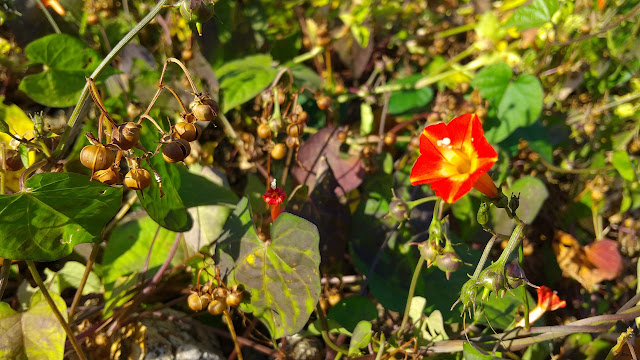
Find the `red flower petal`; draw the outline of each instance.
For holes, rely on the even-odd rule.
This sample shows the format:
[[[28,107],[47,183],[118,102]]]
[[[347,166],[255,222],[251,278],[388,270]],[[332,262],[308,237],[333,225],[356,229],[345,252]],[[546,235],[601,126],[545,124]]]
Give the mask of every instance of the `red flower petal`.
[[[553,311],[562,308],[566,307],[566,301],[560,299],[556,293],[546,286],[542,286],[537,289],[538,301],[537,306],[544,309],[548,311]]]
[[[270,205],[277,205],[282,204],[284,200],[286,197],[286,193],[283,188],[277,187],[275,189],[271,189],[271,188],[265,193],[262,196],[265,202]]]
[[[413,185],[430,184],[436,195],[441,197],[448,202],[454,202],[469,191],[474,185],[491,167],[497,160],[497,153],[485,138],[480,121],[475,114],[465,114],[452,120],[448,124],[440,123],[428,126],[424,130],[420,137],[420,155],[413,166],[410,178]],[[494,197],[498,194],[492,181],[484,181],[479,189],[488,196]]]

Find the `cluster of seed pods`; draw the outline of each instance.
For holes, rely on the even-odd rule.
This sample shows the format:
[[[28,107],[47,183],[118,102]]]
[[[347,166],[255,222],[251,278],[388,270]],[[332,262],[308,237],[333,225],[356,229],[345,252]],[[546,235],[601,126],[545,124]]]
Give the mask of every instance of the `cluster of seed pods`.
[[[94,84],[92,79],[88,79],[93,100],[101,112],[98,125],[98,139],[91,133],[85,134],[91,144],[84,147],[80,154],[80,162],[92,171],[91,178],[106,184],[111,185],[122,183],[127,187],[133,190],[141,190],[150,186],[153,178],[150,171],[140,166],[141,161],[156,155],[161,149],[163,159],[169,163],[182,162],[191,152],[190,142],[196,141],[200,136],[202,131],[196,123],[198,121],[212,122],[216,119],[219,111],[218,104],[206,94],[196,93],[188,111],[177,96],[183,111],[181,115],[182,121],[173,125],[168,133],[163,130],[154,119],[147,114],[151,107],[141,116],[138,122],[127,122],[117,125],[106,110]],[[161,134],[158,147],[155,152],[149,152],[140,143],[141,132],[144,119],[154,124]],[[129,170],[123,177],[120,168],[122,157],[126,158]],[[112,129],[110,133],[103,130],[104,121],[108,122]],[[103,135],[109,135],[110,141],[106,144],[101,143]],[[134,147],[140,150],[145,154],[138,157],[133,151]],[[158,92],[168,88],[161,80]],[[150,165],[155,174],[156,181],[160,182],[160,177]]]

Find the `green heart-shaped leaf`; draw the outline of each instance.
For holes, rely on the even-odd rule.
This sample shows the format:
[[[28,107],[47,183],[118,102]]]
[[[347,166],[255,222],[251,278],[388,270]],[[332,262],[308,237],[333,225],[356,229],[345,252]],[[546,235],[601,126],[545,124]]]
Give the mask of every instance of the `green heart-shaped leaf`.
[[[216,264],[220,264],[222,273],[228,276],[228,285],[239,283],[243,284],[248,294],[246,302],[241,305],[242,311],[251,312],[267,326],[273,338],[278,338],[296,333],[304,327],[319,298],[320,290],[319,265],[319,235],[316,226],[304,219],[288,213],[282,213],[272,225],[270,242],[262,242],[257,235],[250,215],[247,198],[243,198],[228,219],[215,251]]]
[[[50,173],[32,176],[25,184],[30,190],[18,194],[0,196],[0,211],[3,220],[0,224],[0,257],[41,261],[53,261],[70,254],[75,245],[94,241],[100,234],[104,226],[118,211],[122,198],[122,188],[108,187],[96,181],[90,182],[86,176],[69,173]]]
[[[58,359],[62,360],[64,355],[64,347],[66,335],[62,327],[41,293],[37,292],[32,296],[29,310],[23,313],[17,313],[6,302],[0,302],[0,351],[0,358],[7,359],[26,359],[33,360]],[[56,306],[66,319],[67,312],[65,302],[58,294],[50,292]]]

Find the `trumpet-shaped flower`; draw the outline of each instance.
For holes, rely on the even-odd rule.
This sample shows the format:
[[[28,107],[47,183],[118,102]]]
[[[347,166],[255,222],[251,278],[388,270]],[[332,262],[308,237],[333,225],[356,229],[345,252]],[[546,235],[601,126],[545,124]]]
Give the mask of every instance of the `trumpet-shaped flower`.
[[[481,123],[476,115],[468,113],[453,119],[448,124],[440,123],[427,126],[420,137],[420,155],[413,166],[410,177],[412,185],[430,184],[436,195],[450,203],[455,202],[474,187],[490,198],[498,198],[498,190],[487,172],[497,160],[497,153],[485,138]]]
[[[529,317],[529,323],[533,323],[542,316],[545,312],[549,311],[553,311],[562,308],[566,307],[566,301],[560,299],[556,293],[546,286],[542,286],[537,289],[538,298],[536,307],[531,310],[528,315]],[[523,327],[525,324],[525,320],[523,317],[516,325],[516,327]]]
[[[63,16],[66,14],[65,10],[59,2],[58,0],[41,0],[43,4],[47,7],[51,7],[58,15]]]
[[[281,188],[276,186],[276,182],[274,178],[271,184],[270,188],[262,195],[263,199],[271,209],[271,213],[272,221],[275,221],[281,212],[281,205],[284,201],[286,197],[286,192]]]

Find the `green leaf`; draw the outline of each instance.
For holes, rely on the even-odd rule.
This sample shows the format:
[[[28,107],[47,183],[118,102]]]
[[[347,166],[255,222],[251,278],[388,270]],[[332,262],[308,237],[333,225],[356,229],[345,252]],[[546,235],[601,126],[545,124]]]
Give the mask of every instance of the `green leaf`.
[[[373,129],[374,117],[371,105],[365,102],[362,102],[360,108],[361,116],[360,135],[363,136],[370,134]]]
[[[468,342],[463,342],[463,358],[466,360],[487,360],[504,359],[499,357],[498,357],[482,352]],[[497,354],[500,355],[499,351]]]
[[[99,53],[86,45],[83,41],[75,37],[65,34],[52,34],[38,39],[28,44],[25,50],[25,54],[31,62],[43,64],[52,69],[72,71],[74,70],[87,72],[92,71],[99,65],[101,58]]]
[[[54,272],[47,268],[45,269],[46,281],[48,287],[51,292],[59,293],[68,288],[78,288],[86,268],[85,265],[75,261],[67,261],[61,270]],[[83,288],[82,295],[86,295],[92,293],[101,293],[101,283],[99,277],[92,271],[91,271]]]
[[[217,69],[216,73],[219,78],[222,95],[222,109],[223,113],[254,98],[274,80],[278,71],[271,66],[272,58],[268,55],[254,55],[227,63]]]
[[[242,311],[251,312],[265,324],[274,339],[296,333],[304,327],[319,298],[320,290],[319,265],[319,235],[315,225],[301,218],[288,213],[282,213],[271,226],[271,242],[263,242],[257,236],[249,211],[247,198],[243,198],[227,221],[223,233],[217,243],[215,254],[216,264],[220,265],[223,274],[228,274],[228,284],[242,283],[249,295],[246,303],[241,304]]]
[[[507,138],[500,143],[500,147],[508,151],[511,156],[517,155],[520,150],[519,149],[520,140],[525,140],[531,150],[535,152],[550,163],[553,163],[553,148],[548,130],[539,122],[535,122],[533,125],[519,128],[515,131]]]
[[[198,252],[203,246],[208,245],[215,241],[220,235],[226,220],[234,207],[222,203],[234,204],[238,201],[237,197],[227,186],[225,177],[207,167],[203,167],[196,165],[191,165],[188,171],[180,167],[183,184],[190,184],[190,186],[181,187],[180,194],[186,206],[194,205],[188,211],[194,222],[193,226],[189,231],[184,233],[184,238],[187,245],[193,253]]]
[[[66,333],[47,302],[39,291],[32,296],[29,310],[23,313],[17,313],[6,302],[0,302],[0,350],[0,358],[9,359],[50,360],[63,359]],[[56,306],[66,320],[67,314],[65,301],[57,294],[49,292]]]
[[[488,140],[494,143],[500,142],[505,139],[516,130],[521,127],[525,127],[534,124],[540,115],[542,110],[543,100],[543,91],[539,80],[535,77],[531,75],[523,75],[508,85],[503,95],[497,110],[498,123],[489,123],[490,127],[485,133]]]
[[[525,30],[530,28],[539,27],[551,21],[553,15],[559,8],[558,0],[534,0],[526,6],[518,8],[513,15],[504,26],[510,27],[511,26],[517,26],[518,30]]]
[[[162,190],[165,194],[161,198],[161,193],[159,185],[156,181],[152,181],[151,185],[147,188],[137,192],[141,203],[151,218],[163,227],[169,230],[179,232],[187,231],[191,228],[193,223],[181,198],[179,191],[182,183],[180,170],[178,168],[185,166],[179,163],[167,163],[163,158],[161,154],[158,154],[150,159],[153,167],[159,174],[162,182]],[[140,143],[147,149],[155,149],[160,136],[155,128],[148,122],[142,128]],[[150,171],[152,170],[144,161],[141,166]]]
[[[101,58],[99,53],[85,44],[82,40],[66,34],[53,34],[38,39],[30,43],[25,49],[25,54],[30,62],[46,65],[45,69],[42,73],[27,75],[20,83],[19,88],[35,101],[46,106],[55,107],[64,107],[74,105],[78,100],[80,94],[86,83],[85,76],[89,76],[100,62]]]
[[[634,172],[636,172],[629,156],[627,152],[623,150],[618,150],[613,152],[612,159],[612,163],[615,168],[618,172],[622,178],[628,181],[634,181],[636,177]]]
[[[78,100],[84,86],[86,82],[84,73],[77,71],[54,70],[25,76],[20,82],[19,89],[24,92],[35,101],[43,105],[51,107],[65,107],[74,105]]]
[[[312,89],[316,89],[320,87],[322,83],[322,78],[313,70],[303,64],[287,63],[286,65],[291,71],[293,75],[294,79],[294,83],[296,87],[300,88],[304,86],[308,87]]]
[[[330,308],[327,317],[336,321],[346,329],[351,332],[353,332],[357,324],[362,320],[374,321],[378,316],[378,312],[375,306],[368,298],[360,296],[354,295],[345,298],[334,306]]]
[[[96,181],[90,182],[86,176],[69,173],[48,173],[36,175],[27,180],[26,185],[30,190],[18,194],[0,196],[0,211],[4,220],[0,223],[0,257],[41,261],[53,261],[70,254],[75,244],[91,242],[98,238],[104,226],[118,211],[122,198],[122,188],[109,187]]]
[[[503,62],[494,64],[485,67],[477,73],[471,82],[472,86],[478,90],[483,98],[489,101],[491,105],[497,106],[500,102],[513,76],[513,72],[510,66]]]
[[[357,323],[353,332],[349,347],[348,354],[350,356],[354,356],[360,353],[360,349],[368,346],[371,340],[371,336],[372,324],[368,321],[363,320]]]
[[[520,194],[519,206],[516,212],[519,218],[527,224],[531,224],[534,220],[541,208],[544,202],[548,198],[549,193],[543,181],[537,178],[530,176],[525,176],[515,181],[509,189],[507,194]],[[504,209],[499,209],[491,206],[491,213],[490,220],[492,227],[497,233],[506,234],[511,232],[515,226],[515,221],[508,218]]]
[[[389,114],[394,115],[401,115],[417,113],[424,109],[430,102],[433,98],[433,90],[429,87],[423,87],[419,89],[409,89],[393,91],[389,99],[388,110]],[[394,84],[400,85],[412,86],[423,77],[419,73],[408,77],[396,80]]]
[[[101,274],[105,284],[112,284],[119,278],[143,270],[152,242],[153,244],[148,266],[148,274],[153,274],[165,260],[176,238],[176,233],[161,227],[148,216],[143,216],[139,213],[132,215],[115,228],[109,239],[105,248],[101,264]],[[172,262],[180,262],[184,257],[181,246],[174,257]]]
[[[482,302],[484,304],[477,309],[483,313],[474,317],[481,323],[489,325],[496,329],[506,329],[514,321],[519,309],[523,309],[524,305],[521,288],[518,291],[514,290],[516,296],[508,293],[501,297],[493,295],[490,296]],[[536,302],[530,294],[526,292],[530,309],[534,307]],[[477,301],[482,301],[480,296]]]

